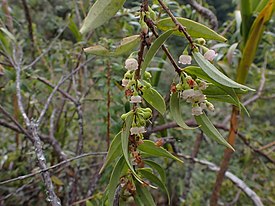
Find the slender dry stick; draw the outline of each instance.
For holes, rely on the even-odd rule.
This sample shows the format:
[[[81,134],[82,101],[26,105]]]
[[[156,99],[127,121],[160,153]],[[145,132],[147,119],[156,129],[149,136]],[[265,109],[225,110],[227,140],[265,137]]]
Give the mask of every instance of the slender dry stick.
[[[226,177],[231,181],[239,188],[251,199],[255,206],[263,206],[263,204],[260,197],[242,180],[236,176],[232,173],[228,171],[226,171],[225,174]],[[209,169],[213,171],[218,171],[221,169],[211,162],[205,160],[201,160],[196,158],[193,158],[189,156],[182,154],[176,154],[180,157],[187,159],[192,159],[197,163],[204,165],[206,165],[208,168]]]
[[[52,170],[64,165],[67,166],[68,166],[67,163],[80,159],[85,157],[92,156],[104,156],[108,153],[106,152],[88,152],[90,153],[85,153],[72,158],[70,158],[59,163],[38,171],[30,174],[24,175],[11,179],[0,182],[0,185],[2,185],[10,183],[17,181],[26,179],[37,175],[47,171]]]
[[[49,47],[42,53],[31,63],[23,68],[25,69],[29,69],[29,68],[34,66],[38,61],[40,61],[41,58],[49,52],[54,44],[62,34],[65,30],[67,28],[68,24],[66,24],[59,32],[57,36],[53,39],[49,45]]]
[[[223,159],[220,166],[220,170],[219,170],[217,175],[216,180],[212,194],[210,200],[210,206],[217,206],[218,204],[218,199],[222,184],[225,174],[229,166],[229,162],[233,153],[233,150],[227,148],[224,150],[224,154]],[[239,110],[237,107],[233,106],[230,122],[230,126],[228,138],[228,143],[233,146],[234,146],[236,137],[238,132],[237,130],[238,128],[238,122]]]
[[[10,9],[8,5],[8,1],[6,0],[2,0],[2,9],[5,15],[6,19],[6,24],[9,30],[9,31],[13,31],[13,19],[10,13]]]
[[[164,51],[171,63],[175,69],[175,70],[178,74],[179,75],[181,74],[181,70],[180,67],[179,67],[174,59],[168,49],[165,45],[163,45],[161,46],[163,51]],[[152,20],[146,16],[145,15],[144,20],[145,22],[152,32],[157,39],[159,36],[155,28],[154,24]]]
[[[190,184],[194,167],[194,162],[195,164],[194,158],[196,158],[199,152],[200,146],[203,139],[203,134],[201,131],[201,133],[197,135],[192,152],[191,157],[191,158],[187,167],[184,179],[184,190],[182,196],[183,200],[186,200],[188,196],[190,189]]]
[[[217,30],[218,28],[218,21],[216,15],[209,9],[204,7],[197,2],[198,1],[192,0],[188,0],[187,2],[200,14],[204,17],[208,19],[212,27],[212,29]]]
[[[42,170],[46,168],[46,161],[44,153],[43,154],[42,144],[38,134],[38,129],[39,125],[38,123],[34,121],[29,119],[24,109],[22,101],[21,90],[20,84],[21,82],[20,77],[22,56],[20,56],[20,47],[15,49],[19,49],[18,54],[19,52],[19,56],[18,58],[15,54],[13,60],[11,57],[11,61],[13,65],[16,70],[16,91],[18,104],[21,115],[22,115],[29,132],[32,136],[34,140],[33,142],[35,149],[35,151],[39,166]],[[47,200],[54,206],[60,206],[61,204],[60,200],[59,199],[55,194],[53,184],[50,175],[51,174],[47,171],[42,173],[42,177],[45,185],[46,186]]]
[[[228,169],[230,160],[233,153],[233,151],[228,148],[224,150],[224,155],[220,165],[220,169],[217,175],[216,180],[210,199],[210,206],[216,206],[218,205],[218,201],[219,195],[226,170]],[[233,106],[232,113],[231,112],[230,126],[228,138],[228,142],[230,145],[234,146],[236,137],[237,136],[238,124],[239,110],[240,109],[235,106]],[[260,86],[258,91],[257,94],[248,101],[246,101],[246,104],[249,104],[258,99],[261,95],[264,86],[265,80],[265,78],[264,69],[262,70],[262,76]],[[263,68],[266,68],[266,57],[265,60],[263,64]]]
[[[34,48],[35,50],[34,39],[32,25],[32,19],[30,13],[29,8],[27,4],[26,0],[22,0],[23,7],[24,9],[25,17],[28,23],[28,28],[29,36],[31,43],[30,48],[33,61],[35,57],[35,52]]]
[[[189,42],[191,46],[191,50],[195,48],[196,47],[193,42],[192,38],[186,30],[186,29],[176,18],[170,10],[164,3],[162,0],[158,0],[159,3],[166,12],[170,17],[175,24],[177,26],[179,31],[183,33],[186,38]]]

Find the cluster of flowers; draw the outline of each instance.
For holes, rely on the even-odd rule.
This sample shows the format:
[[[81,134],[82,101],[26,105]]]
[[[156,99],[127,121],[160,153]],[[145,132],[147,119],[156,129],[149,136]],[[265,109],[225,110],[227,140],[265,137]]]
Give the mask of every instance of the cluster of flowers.
[[[203,114],[203,110],[207,109],[214,112],[214,108],[213,104],[208,101],[207,102],[207,97],[204,95],[202,91],[206,89],[208,85],[207,84],[207,83],[199,79],[195,79],[195,81],[191,76],[187,76],[182,79],[182,83],[177,84],[176,87],[179,92],[181,98],[185,100],[189,103],[192,103],[192,115],[198,116],[199,115]],[[179,63],[184,64],[191,64],[192,59],[191,56],[183,54],[179,58]],[[204,58],[210,61],[212,61],[217,55],[215,51],[213,50],[209,50],[204,53]]]
[[[203,110],[207,109],[214,112],[214,108],[213,104],[208,101],[206,95],[205,95],[201,92],[206,89],[208,85],[207,84],[207,83],[199,79],[194,80],[191,76],[187,76],[183,79],[183,83],[176,84],[176,88],[179,92],[180,97],[185,100],[189,103],[192,103],[192,115],[193,115],[197,116],[203,114]]]
[[[125,62],[125,67],[128,71],[124,74],[124,78],[122,80],[122,84],[126,89],[128,96],[132,96],[130,98],[130,103],[136,104],[142,102],[142,97],[138,95],[135,85],[140,83],[139,82],[139,81],[134,80],[134,73],[138,68],[138,62],[136,59],[132,58],[128,58]],[[146,121],[150,119],[152,115],[152,110],[149,108],[139,108],[141,107],[137,108],[135,114],[136,116],[135,121],[132,125],[132,127],[130,130],[131,135],[138,135],[146,132],[145,125],[146,127]],[[151,77],[151,75],[146,73],[147,77]],[[131,90],[133,89],[134,91]]]

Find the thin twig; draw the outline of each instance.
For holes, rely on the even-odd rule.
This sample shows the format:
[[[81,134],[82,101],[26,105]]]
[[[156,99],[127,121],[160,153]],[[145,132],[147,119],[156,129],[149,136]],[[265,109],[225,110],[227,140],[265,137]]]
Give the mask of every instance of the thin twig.
[[[24,180],[24,179],[32,177],[44,172],[55,169],[59,167],[75,160],[90,156],[104,156],[108,153],[106,152],[88,152],[90,153],[85,153],[75,157],[71,158],[68,159],[46,168],[33,173],[21,176],[11,179],[0,182],[0,185],[8,184],[9,183],[20,180]]]
[[[20,125],[15,118],[4,109],[5,108],[1,106],[3,105],[0,105],[0,109],[2,113],[10,119],[19,129],[18,131],[17,128],[4,122],[5,121],[1,121],[0,124],[1,125],[5,126],[17,132],[19,132],[20,129],[20,132],[25,134],[32,142],[34,141],[33,137]]]
[[[164,3],[162,0],[158,0],[158,1],[162,7],[170,17],[175,24],[178,28],[179,31],[183,33],[186,38],[189,42],[191,46],[191,49],[194,49],[195,47],[194,43],[193,42],[192,38],[189,34],[186,29],[176,18],[170,10]]]
[[[62,80],[64,79],[62,77],[59,81],[59,82],[55,87],[52,92],[49,96],[45,104],[44,108],[43,108],[37,121],[36,122],[38,125],[39,126],[42,120],[42,119],[46,113],[54,95],[63,82]]]
[[[22,2],[25,14],[26,19],[28,23],[28,28],[29,36],[31,43],[30,48],[32,57],[32,61],[35,57],[35,52],[34,39],[32,25],[32,19],[30,13],[29,8],[27,4],[26,0],[22,0]]]
[[[259,87],[257,91],[256,95],[255,95],[249,99],[248,99],[242,104],[245,106],[246,106],[254,102],[261,97],[264,87],[266,79],[265,76],[265,68],[264,70],[265,66],[262,70],[261,77],[261,79]]]
[[[200,14],[204,17],[208,19],[211,25],[212,29],[217,30],[218,28],[218,21],[216,15],[209,9],[204,7],[197,2],[198,1],[192,0],[188,0],[188,2],[191,6],[192,7]]]
[[[260,197],[242,180],[236,176],[232,173],[228,171],[226,171],[225,174],[226,177],[231,181],[247,195],[253,202],[255,206],[263,206],[263,204],[261,201]],[[206,160],[202,160],[188,156],[183,154],[176,154],[180,157],[187,159],[192,159],[197,163],[204,165],[205,165],[212,171],[218,171],[221,169],[213,163]]]
[[[40,61],[41,58],[49,52],[54,44],[62,34],[64,32],[68,25],[68,22],[59,32],[57,36],[53,39],[47,49],[42,53],[30,64],[24,67],[24,71],[26,69],[28,69],[32,67],[39,61]]]
[[[43,170],[47,169],[46,161],[45,155],[44,155],[41,141],[38,134],[38,126],[39,126],[36,122],[32,121],[31,122],[29,128],[29,129],[31,132],[34,139],[34,143],[35,151],[37,157],[38,163],[40,169]],[[43,180],[47,189],[47,201],[48,201],[54,206],[61,206],[61,204],[60,200],[55,193],[53,184],[51,178],[50,173],[48,171],[43,171],[41,174],[43,178]]]

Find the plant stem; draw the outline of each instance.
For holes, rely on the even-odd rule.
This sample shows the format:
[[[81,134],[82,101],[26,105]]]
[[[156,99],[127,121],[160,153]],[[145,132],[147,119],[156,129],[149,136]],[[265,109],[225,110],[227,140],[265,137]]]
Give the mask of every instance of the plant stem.
[[[220,166],[220,170],[218,172],[215,184],[210,200],[210,206],[217,206],[218,204],[218,199],[222,184],[225,174],[228,168],[230,159],[234,151],[228,148],[224,150],[224,154],[223,159]],[[230,145],[234,146],[237,133],[238,126],[238,122],[239,110],[237,107],[233,106],[230,123],[230,128],[229,132],[228,141]]]
[[[178,21],[171,11],[170,10],[164,3],[162,0],[158,0],[158,1],[162,7],[170,17],[175,24],[178,28],[178,30],[184,34],[186,38],[189,42],[191,46],[191,50],[192,50],[197,46],[195,46],[191,37],[188,32],[187,32],[185,27],[179,22]]]

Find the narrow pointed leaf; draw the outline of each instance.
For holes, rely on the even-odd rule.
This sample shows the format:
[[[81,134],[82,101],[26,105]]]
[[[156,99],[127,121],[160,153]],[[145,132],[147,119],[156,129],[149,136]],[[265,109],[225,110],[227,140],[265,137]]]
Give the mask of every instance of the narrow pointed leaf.
[[[148,154],[159,157],[160,156],[170,158],[172,159],[180,162],[183,163],[183,161],[178,158],[177,157],[173,155],[162,147],[160,147],[156,146],[154,142],[149,140],[144,140],[144,142],[140,145],[138,147],[139,150]]]
[[[132,125],[134,115],[133,112],[126,117],[125,124],[122,130],[121,137],[121,144],[124,157],[128,167],[131,171],[135,178],[141,183],[143,183],[143,182],[137,174],[132,165],[129,156],[128,147],[129,139],[130,129]]]
[[[178,92],[174,92],[176,93],[172,93],[170,99],[170,112],[172,117],[177,124],[184,129],[196,129],[191,127],[190,127],[184,122],[180,108],[179,100],[178,96]]]
[[[80,33],[84,34],[91,30],[96,28],[102,25],[103,24],[115,15],[117,12],[123,5],[125,1],[126,0],[97,0],[93,5],[89,11],[88,14],[84,20],[83,24],[80,30]]]
[[[99,173],[102,173],[103,171],[106,167],[107,166],[113,162],[116,158],[122,154],[121,145],[121,132],[119,132],[114,138],[111,143],[110,146],[109,150],[108,151],[106,159]]]
[[[88,47],[84,49],[84,52],[100,56],[109,56],[111,55],[109,50],[106,48],[100,45],[96,45],[94,46]]]
[[[120,177],[124,175],[124,174],[127,170],[126,164],[125,160],[123,156],[121,156],[121,157],[116,164],[113,170],[111,175],[109,184],[108,186],[109,190],[108,195],[108,199],[109,205],[113,205],[114,198],[116,189],[119,183]]]
[[[155,175],[149,171],[144,169],[144,168],[140,169],[139,170],[139,171],[143,177],[150,181],[152,183],[156,184],[161,190],[167,194],[168,199],[168,203],[170,206],[170,196],[167,188],[165,184]]]
[[[173,33],[174,29],[169,29],[169,30],[160,35],[154,42],[150,47],[150,48],[146,54],[144,61],[141,66],[141,76],[143,79],[144,72],[145,74],[146,69],[149,65],[151,61],[156,54],[159,49],[164,43],[171,35]]]
[[[160,177],[162,181],[162,182],[166,183],[166,175],[165,171],[160,165],[155,162],[151,160],[144,160],[145,164],[146,164],[151,167],[151,168],[156,170],[160,176]]]
[[[145,86],[145,87],[142,88],[142,93],[143,91],[142,97],[154,108],[161,114],[163,115],[165,113],[166,109],[166,107],[165,102],[163,98],[154,88]]]
[[[212,64],[202,56],[202,54],[198,52],[194,52],[193,55],[193,56],[195,60],[201,68],[209,77],[222,85],[233,88],[240,88],[247,89],[253,91],[255,91],[254,90],[246,86],[240,84],[232,80],[225,75],[221,72]]]
[[[139,203],[137,204],[142,205],[142,203],[147,206],[148,205],[152,206],[156,206],[156,205],[152,196],[147,187],[141,184],[137,183],[135,184],[136,188],[136,193],[134,197],[135,200],[139,202]],[[135,199],[138,198],[138,200]]]
[[[205,114],[204,112],[203,114],[198,116],[194,116],[197,123],[201,126],[200,128],[208,137],[225,146],[235,151],[233,147],[226,141],[220,133],[215,127]]]
[[[228,40],[211,29],[204,25],[186,18],[177,17],[176,19],[184,26],[191,37],[198,38],[202,38],[220,41],[221,42],[225,42]],[[165,31],[167,30],[175,27],[175,25],[171,18],[164,18],[166,19],[162,19],[157,23],[157,27],[161,30]],[[175,31],[174,34],[176,35],[183,36],[183,33],[178,31]]]
[[[269,0],[269,1],[256,18],[253,23],[243,50],[243,54],[242,55],[246,58],[241,58],[237,72],[237,81],[243,83],[246,81],[247,75],[250,67],[255,57],[256,52],[264,30],[268,21],[269,21],[272,16],[273,12],[274,12],[275,2],[274,0]]]
[[[118,56],[129,52],[135,48],[138,44],[140,41],[140,35],[132,35],[134,36],[130,36],[125,38],[121,41],[120,46],[117,47],[114,52],[111,53],[113,57],[114,56]]]

